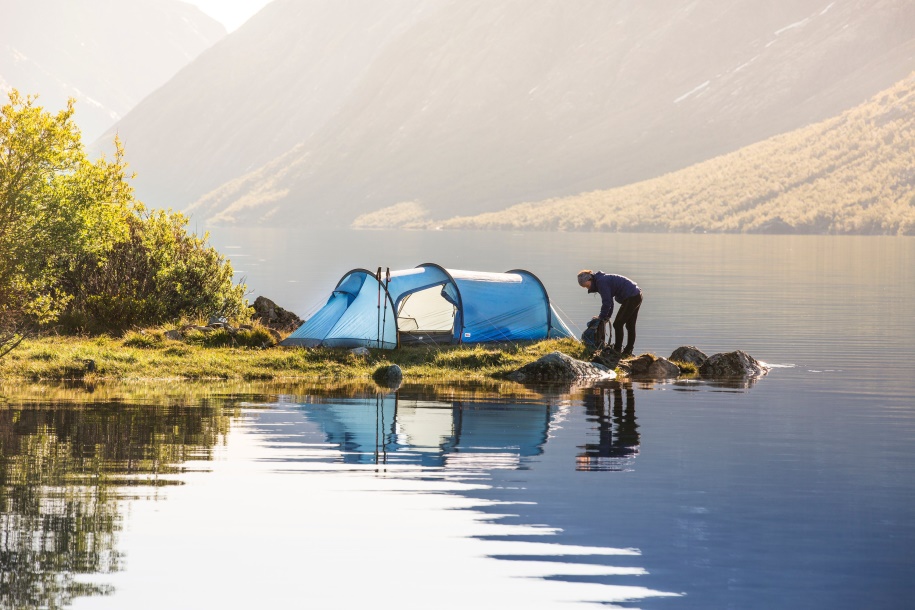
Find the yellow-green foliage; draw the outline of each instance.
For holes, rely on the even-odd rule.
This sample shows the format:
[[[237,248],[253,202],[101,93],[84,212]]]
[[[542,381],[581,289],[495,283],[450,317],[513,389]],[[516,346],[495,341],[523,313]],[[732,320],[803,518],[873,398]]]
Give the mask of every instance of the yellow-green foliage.
[[[216,314],[241,322],[249,317],[244,285],[234,285],[231,263],[208,244],[208,237],[187,232],[188,219],[180,213],[148,210],[134,198],[123,147],[116,137],[114,159],[88,160],[73,116],[75,100],[69,100],[65,109],[53,115],[37,104],[37,96],[24,96],[11,89],[8,102],[0,107],[0,357],[41,325],[55,325],[74,332],[120,333],[140,325],[166,323],[185,317],[203,317]]]
[[[352,223],[352,227],[358,229],[383,229],[402,226],[410,223],[428,220],[428,212],[422,204],[411,201],[403,202],[359,216]]]
[[[830,120],[772,138],[737,151],[658,178],[618,188],[535,203],[523,203],[499,212],[435,223],[445,229],[494,229],[707,232],[800,232],[805,233],[915,235],[915,74],[865,103]]]

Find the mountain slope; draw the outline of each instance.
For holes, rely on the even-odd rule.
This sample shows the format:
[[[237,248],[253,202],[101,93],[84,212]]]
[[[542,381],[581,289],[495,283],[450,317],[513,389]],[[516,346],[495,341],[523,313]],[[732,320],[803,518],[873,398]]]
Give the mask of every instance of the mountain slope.
[[[302,2],[275,0],[251,21],[200,57],[117,125],[135,171],[138,195],[152,205],[186,207],[202,222],[346,225],[362,213],[412,201],[437,217],[493,210],[514,203],[627,184],[669,172],[836,114],[859,103],[915,70],[915,5],[908,0],[792,0],[670,3],[659,0],[496,0],[330,0]]]
[[[309,137],[337,111],[366,70],[389,40],[441,2],[426,0],[274,0],[236,31],[217,44],[144,101],[111,130],[118,131],[126,144],[127,158],[138,173],[135,185],[139,197],[153,205],[183,207],[208,191],[263,164]]]
[[[672,6],[666,2],[629,2],[538,0],[463,0],[450,3],[390,43],[355,89],[340,112],[311,137],[248,176],[208,195],[197,204],[194,213],[217,222],[346,224],[359,214],[402,202],[417,202],[437,217],[496,209],[507,204],[625,184],[668,172],[835,114],[860,102],[915,70],[915,5],[900,0],[832,2],[820,0],[721,3],[707,0]]]
[[[809,233],[915,235],[915,73],[875,98],[837,117],[658,178],[612,190],[596,191],[559,199],[513,206],[503,211],[447,220],[432,225],[450,229],[474,229],[717,232]],[[373,226],[381,224],[376,215]]]
[[[84,142],[91,142],[124,115],[143,98],[167,80],[204,50],[225,35],[225,28],[189,4],[172,0],[0,0],[0,90],[18,89],[22,94],[38,94],[42,105],[50,109],[63,108],[70,97],[77,98],[76,122],[81,126]]]

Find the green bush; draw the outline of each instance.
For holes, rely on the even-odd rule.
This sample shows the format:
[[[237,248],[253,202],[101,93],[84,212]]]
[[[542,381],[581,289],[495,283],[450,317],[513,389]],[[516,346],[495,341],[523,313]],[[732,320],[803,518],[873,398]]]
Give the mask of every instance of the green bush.
[[[236,335],[236,339],[240,346],[256,348],[266,348],[275,346],[277,343],[271,333],[265,328],[258,326],[249,329],[240,329]]]
[[[12,89],[8,103],[0,107],[0,319],[0,356],[19,345],[23,338],[56,323],[66,332],[117,333],[184,319],[195,319],[218,315],[240,323],[250,317],[243,284],[234,284],[232,264],[207,243],[208,237],[188,233],[186,216],[169,211],[148,211],[134,196],[121,143],[115,138],[116,155],[111,162],[102,157],[92,163],[86,156],[73,115],[76,101],[70,99],[66,109],[52,115],[36,104],[36,96],[23,96]]]
[[[206,235],[202,238],[186,232],[187,219],[180,214],[162,211],[147,213],[139,208],[128,223],[129,231],[125,239],[115,244],[104,257],[86,256],[73,264],[65,277],[67,287],[74,296],[61,323],[79,324],[66,329],[95,333],[110,332],[121,333],[133,328],[166,323],[182,319],[204,319],[213,315],[223,316],[234,321],[246,321],[250,315],[243,284],[233,284],[233,270],[230,262],[208,245]]]

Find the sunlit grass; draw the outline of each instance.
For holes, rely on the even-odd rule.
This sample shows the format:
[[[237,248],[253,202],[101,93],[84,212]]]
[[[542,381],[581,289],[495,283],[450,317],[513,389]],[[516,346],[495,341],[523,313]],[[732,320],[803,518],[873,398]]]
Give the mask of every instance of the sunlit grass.
[[[403,369],[404,377],[413,380],[458,381],[490,381],[504,378],[506,374],[552,351],[561,351],[575,358],[586,358],[585,347],[572,339],[491,345],[457,346],[413,346],[392,350],[369,350],[368,355],[358,355],[347,349],[255,347],[264,337],[256,332],[251,334],[253,346],[226,346],[228,333],[213,332],[202,338],[192,334],[183,341],[168,339],[159,329],[127,334],[124,338],[100,337],[45,337],[26,341],[18,348],[0,360],[0,379],[36,382],[64,380],[194,380],[305,381],[325,382],[368,381],[379,367],[395,364]]]

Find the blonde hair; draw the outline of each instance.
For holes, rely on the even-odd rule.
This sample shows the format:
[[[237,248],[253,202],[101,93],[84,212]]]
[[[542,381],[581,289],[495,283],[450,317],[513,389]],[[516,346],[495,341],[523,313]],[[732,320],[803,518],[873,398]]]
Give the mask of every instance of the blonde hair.
[[[580,286],[584,287],[585,283],[593,279],[593,272],[589,269],[583,269],[578,273],[577,278],[578,282]]]

